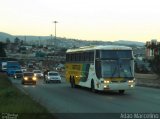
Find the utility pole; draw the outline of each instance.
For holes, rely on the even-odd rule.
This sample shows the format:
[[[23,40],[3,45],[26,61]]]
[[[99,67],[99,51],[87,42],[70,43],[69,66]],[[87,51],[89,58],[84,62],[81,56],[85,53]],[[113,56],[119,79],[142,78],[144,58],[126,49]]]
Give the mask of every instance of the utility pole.
[[[56,24],[59,22],[55,21],[52,23],[55,23],[55,41],[56,39]]]

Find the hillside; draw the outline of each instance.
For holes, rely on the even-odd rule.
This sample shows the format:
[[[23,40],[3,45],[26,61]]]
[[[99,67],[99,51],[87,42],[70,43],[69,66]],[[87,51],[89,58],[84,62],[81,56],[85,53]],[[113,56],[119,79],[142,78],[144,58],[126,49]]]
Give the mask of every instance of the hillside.
[[[1,32],[0,32],[0,41],[6,41],[7,38],[9,38],[12,42],[15,38],[16,37],[7,33]]]
[[[16,35],[16,36],[8,34],[9,33],[0,32],[0,41],[5,42],[6,42],[6,39],[8,39],[12,42],[14,42],[14,40],[17,36],[20,40],[22,40],[28,43],[32,44],[47,45],[51,45],[55,44],[56,46],[63,47],[79,47],[87,45],[109,45],[107,44],[111,45],[111,44],[115,45],[119,45],[134,46],[142,46],[146,45],[142,42],[130,41],[125,40],[121,40],[113,42],[107,41],[103,41],[99,40],[95,41],[89,41],[83,40],[73,39],[58,37],[55,39],[53,36],[51,39],[51,36],[34,36]]]
[[[134,41],[130,41],[120,40],[119,41],[115,41],[114,43],[121,44],[131,45],[132,44],[133,45],[142,46],[146,45],[142,42]]]

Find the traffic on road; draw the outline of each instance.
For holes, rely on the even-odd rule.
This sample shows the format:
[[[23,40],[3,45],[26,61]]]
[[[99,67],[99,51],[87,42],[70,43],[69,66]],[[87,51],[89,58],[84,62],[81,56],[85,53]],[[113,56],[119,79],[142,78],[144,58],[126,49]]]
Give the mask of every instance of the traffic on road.
[[[151,88],[141,87],[136,86],[136,80],[134,74],[134,67],[133,52],[130,47],[112,46],[92,46],[90,47],[86,47],[75,49],[71,49],[67,50],[66,57],[65,71],[55,67],[54,68],[42,67],[40,68],[30,63],[25,67],[21,68],[20,64],[16,61],[13,62],[9,61],[7,65],[6,73],[13,84],[19,89],[26,94],[30,96],[36,101],[45,107],[52,113],[57,114],[58,117],[63,115],[58,115],[58,113],[65,113],[70,114],[60,118],[64,119],[68,117],[70,119],[74,119],[76,115],[72,115],[73,113],[88,114],[98,114],[94,119],[99,119],[99,116],[105,116],[103,117],[113,116],[114,113],[119,114],[119,116],[126,117],[125,113],[159,113],[160,107],[160,90]],[[94,115],[89,115],[88,115],[90,119]],[[112,115],[105,115],[110,113]],[[76,117],[79,118],[83,115]]]
[[[160,91],[159,89],[155,89],[142,87],[135,86],[137,87],[133,90],[127,90],[125,94],[122,95],[115,91],[104,92],[92,93],[90,89],[79,87],[75,88],[71,88],[70,84],[66,82],[65,78],[63,76],[61,82],[62,83],[46,83],[42,80],[37,80],[37,84],[35,85],[21,85],[21,84],[20,80],[14,80],[12,77],[11,80],[14,85],[25,93],[29,95],[45,107],[52,113],[56,114],[61,113],[74,114],[72,115],[66,115],[71,119],[73,115],[76,116],[76,114],[80,114],[84,113],[86,116],[90,116],[86,114],[92,113],[90,114],[101,114],[107,117],[109,113],[112,114],[120,114],[125,112],[126,113],[159,113],[160,108],[160,104],[159,100],[160,98],[160,94],[159,96]],[[57,115],[61,117],[62,115]]]

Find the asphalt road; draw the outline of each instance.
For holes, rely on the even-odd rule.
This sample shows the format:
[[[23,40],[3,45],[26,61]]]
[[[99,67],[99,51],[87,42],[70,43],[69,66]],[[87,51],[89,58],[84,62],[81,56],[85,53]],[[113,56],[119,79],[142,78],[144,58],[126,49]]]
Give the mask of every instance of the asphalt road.
[[[11,79],[14,85],[15,85],[21,90],[25,93],[29,95],[44,106],[52,113],[58,114],[57,115],[61,118],[65,118],[69,117],[70,119],[75,117],[80,118],[88,116],[86,119],[87,119],[91,116],[88,115],[92,115],[91,119],[96,118],[100,119],[100,117],[99,116],[107,113],[109,115],[104,115],[104,117],[109,116],[113,116],[113,112],[114,114],[118,113],[118,116],[125,116],[121,114],[130,113],[159,113],[158,118],[160,118],[160,89],[147,88],[143,87],[135,87],[135,89],[126,91],[124,95],[121,95],[117,92],[94,93],[93,93],[89,90],[84,88],[80,88],[74,89],[70,87],[70,85],[63,80],[61,84],[57,83],[46,84],[41,80],[39,80],[35,86],[33,85],[22,85],[20,80]],[[99,115],[96,117],[95,113]],[[71,114],[66,116],[65,114]],[[128,116],[132,116],[134,115],[130,115]],[[84,115],[87,114],[86,116]]]

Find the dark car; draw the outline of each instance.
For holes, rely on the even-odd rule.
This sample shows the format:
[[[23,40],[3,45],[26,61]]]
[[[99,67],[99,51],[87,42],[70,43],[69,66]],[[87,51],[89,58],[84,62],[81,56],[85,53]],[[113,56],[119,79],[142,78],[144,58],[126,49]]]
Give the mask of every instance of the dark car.
[[[31,83],[36,85],[37,77],[36,79],[36,75],[35,77],[33,72],[25,72],[23,73],[22,84],[24,84],[28,83],[26,84]]]
[[[20,70],[16,70],[13,75],[14,79],[22,78],[23,76],[23,72]]]

